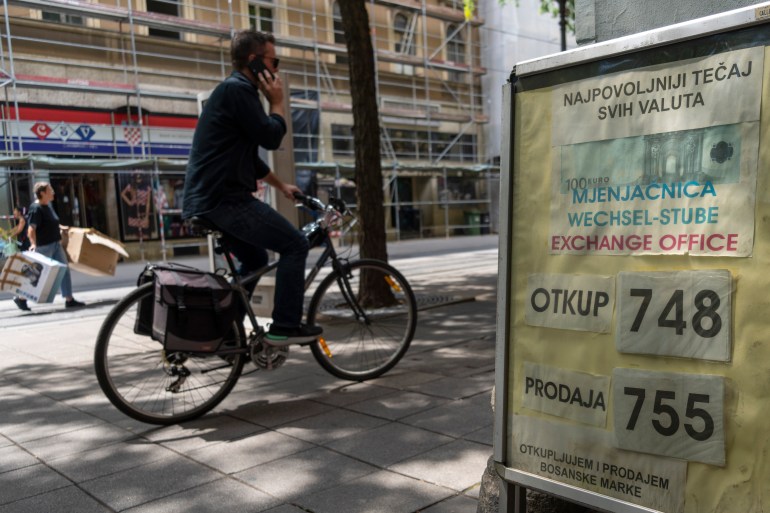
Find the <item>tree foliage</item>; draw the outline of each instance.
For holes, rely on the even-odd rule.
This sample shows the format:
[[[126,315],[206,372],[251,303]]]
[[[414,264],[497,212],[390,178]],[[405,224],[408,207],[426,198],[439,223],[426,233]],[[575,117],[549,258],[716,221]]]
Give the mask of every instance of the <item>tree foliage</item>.
[[[560,18],[560,13],[561,3],[565,2],[565,15],[566,29],[573,34],[575,33],[575,9],[574,0],[540,0],[540,13],[549,13],[553,18]]]
[[[565,13],[566,29],[573,33],[575,32],[574,22],[575,20],[575,9],[574,0],[540,0],[540,13],[550,13],[555,19],[560,17],[561,2],[565,2]],[[472,18],[476,3],[475,0],[463,0],[464,10],[466,21]],[[501,6],[507,4],[510,0],[498,0]],[[514,0],[517,7],[520,5],[520,0]]]

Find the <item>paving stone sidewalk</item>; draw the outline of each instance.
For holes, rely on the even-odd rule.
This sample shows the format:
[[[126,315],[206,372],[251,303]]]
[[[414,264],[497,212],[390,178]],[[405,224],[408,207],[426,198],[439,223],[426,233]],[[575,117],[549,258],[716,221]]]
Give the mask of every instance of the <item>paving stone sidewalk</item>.
[[[70,313],[55,305],[25,314],[23,323],[9,300],[0,304],[0,513],[42,512],[184,512],[357,513],[380,512],[475,513],[479,483],[492,449],[492,417],[490,395],[494,380],[494,343],[497,252],[482,252],[396,261],[428,308],[420,312],[418,330],[411,348],[399,365],[383,377],[364,383],[343,382],[322,371],[306,348],[293,348],[287,364],[273,372],[261,371],[243,376],[230,396],[210,414],[194,422],[162,428],[136,422],[116,411],[98,388],[92,365],[94,339],[106,312],[127,288],[85,292],[79,295],[90,307]]]

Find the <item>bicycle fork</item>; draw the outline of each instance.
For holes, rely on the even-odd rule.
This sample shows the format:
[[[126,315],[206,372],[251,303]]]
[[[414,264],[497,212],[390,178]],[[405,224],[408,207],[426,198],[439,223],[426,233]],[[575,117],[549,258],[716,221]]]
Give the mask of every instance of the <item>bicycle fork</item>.
[[[351,288],[350,281],[350,273],[349,268],[343,269],[348,266],[340,266],[338,272],[339,276],[336,280],[344,298],[353,311],[358,321],[363,321],[367,326],[371,323],[364,309],[359,303],[355,293]]]

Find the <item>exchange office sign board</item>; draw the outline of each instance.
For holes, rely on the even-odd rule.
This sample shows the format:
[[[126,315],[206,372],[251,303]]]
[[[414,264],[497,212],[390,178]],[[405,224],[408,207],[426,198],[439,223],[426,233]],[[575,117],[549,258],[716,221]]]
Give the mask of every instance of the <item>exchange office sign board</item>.
[[[674,513],[757,512],[770,509],[770,431],[767,427],[770,408],[770,84],[770,29],[767,6],[732,12],[710,23],[694,23],[642,37],[618,50],[611,45],[588,47],[569,54],[518,65],[508,88],[510,149],[504,160],[504,232],[501,237],[504,288],[499,325],[503,348],[498,347],[498,384],[503,386],[496,453],[507,480],[535,487],[585,503],[620,511],[661,511]]]

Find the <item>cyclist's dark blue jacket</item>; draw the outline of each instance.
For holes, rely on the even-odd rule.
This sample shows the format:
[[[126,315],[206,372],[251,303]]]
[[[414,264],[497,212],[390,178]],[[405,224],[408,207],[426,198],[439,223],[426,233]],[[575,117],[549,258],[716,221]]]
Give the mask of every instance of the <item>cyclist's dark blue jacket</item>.
[[[258,90],[242,73],[235,71],[216,87],[207,101],[196,127],[186,173],[184,189],[183,217],[187,218],[213,210],[225,199],[237,200],[247,197],[256,190],[256,181],[265,177],[271,171],[257,153],[260,146],[270,151],[278,148],[287,129],[285,120],[279,115],[266,113],[261,103]]]

